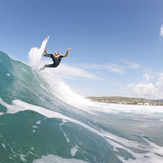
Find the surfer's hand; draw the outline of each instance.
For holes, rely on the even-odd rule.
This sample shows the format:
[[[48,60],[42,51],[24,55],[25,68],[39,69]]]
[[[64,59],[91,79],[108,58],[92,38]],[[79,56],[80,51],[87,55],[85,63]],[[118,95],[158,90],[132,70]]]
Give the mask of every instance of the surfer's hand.
[[[68,53],[70,51],[70,47],[67,51]]]

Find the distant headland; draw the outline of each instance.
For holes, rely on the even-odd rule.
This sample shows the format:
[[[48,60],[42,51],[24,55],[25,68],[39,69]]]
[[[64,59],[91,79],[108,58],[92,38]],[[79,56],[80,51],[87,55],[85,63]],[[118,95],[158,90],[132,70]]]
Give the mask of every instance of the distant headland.
[[[131,98],[127,97],[115,96],[105,96],[103,97],[88,97],[88,99],[91,99],[93,101],[107,103],[121,104],[134,105],[143,105],[158,106],[163,106],[163,100],[156,100],[141,98]]]

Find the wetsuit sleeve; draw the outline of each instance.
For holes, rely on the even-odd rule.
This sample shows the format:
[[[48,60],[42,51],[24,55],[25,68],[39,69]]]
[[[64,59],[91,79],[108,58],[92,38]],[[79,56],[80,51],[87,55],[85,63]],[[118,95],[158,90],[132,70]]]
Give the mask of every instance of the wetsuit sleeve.
[[[65,55],[61,55],[62,57],[66,57],[68,54],[68,50]]]
[[[50,53],[49,55],[45,50],[45,55],[43,56],[47,57],[50,57]]]
[[[46,50],[45,52],[46,56],[48,54]]]

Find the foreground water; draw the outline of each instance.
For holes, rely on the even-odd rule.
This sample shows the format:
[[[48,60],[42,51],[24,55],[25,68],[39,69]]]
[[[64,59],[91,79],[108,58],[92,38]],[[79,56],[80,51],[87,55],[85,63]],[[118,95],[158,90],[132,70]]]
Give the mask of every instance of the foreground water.
[[[141,106],[119,105],[97,103],[91,102],[73,93],[69,87],[64,84],[61,80],[55,77],[49,72],[38,72],[32,69],[28,66],[18,61],[14,61],[4,53],[0,51],[0,163],[17,163],[21,162],[48,163],[68,163],[84,162],[99,163],[109,163],[134,162],[139,163],[144,162],[151,163],[155,162],[159,163],[163,163],[163,107],[155,106]]]

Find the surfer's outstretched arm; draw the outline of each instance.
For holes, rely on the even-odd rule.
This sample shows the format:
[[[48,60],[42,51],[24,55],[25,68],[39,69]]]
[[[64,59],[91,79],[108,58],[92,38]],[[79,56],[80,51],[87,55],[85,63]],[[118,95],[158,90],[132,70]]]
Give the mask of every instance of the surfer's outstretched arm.
[[[65,55],[61,55],[62,57],[66,57],[67,56],[69,51],[70,51],[70,48],[69,48],[66,53]]]
[[[45,55],[42,56],[46,57],[50,57],[51,54],[48,54],[46,50],[48,49],[45,49]]]

